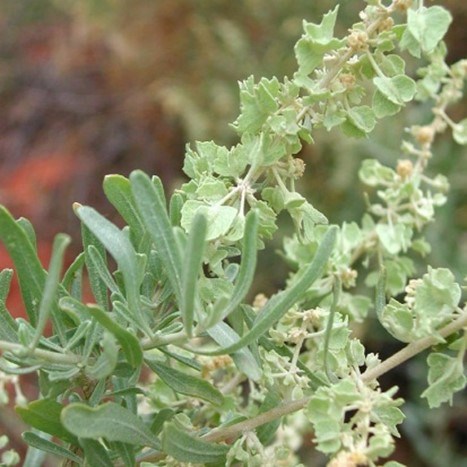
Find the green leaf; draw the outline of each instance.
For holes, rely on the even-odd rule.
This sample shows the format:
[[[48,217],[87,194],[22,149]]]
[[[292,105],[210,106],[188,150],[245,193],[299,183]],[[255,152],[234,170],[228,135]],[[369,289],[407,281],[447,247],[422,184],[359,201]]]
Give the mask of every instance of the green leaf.
[[[220,391],[210,384],[209,382],[197,377],[185,373],[175,369],[159,361],[147,359],[146,362],[149,367],[158,374],[159,377],[173,390],[178,393],[204,400],[218,406],[222,404],[224,400],[223,396]]]
[[[30,323],[35,327],[37,320],[37,311],[42,295],[47,274],[44,270],[38,258],[34,247],[25,231],[14,219],[5,207],[0,206],[0,239],[4,244],[8,252],[14,263],[18,276],[22,297]]]
[[[443,38],[447,31],[452,20],[451,14],[446,10],[440,6],[433,6],[428,8],[422,7],[417,10],[409,9],[407,19],[407,30],[419,44],[422,50],[427,53],[431,53]]]
[[[365,106],[354,107],[349,110],[347,114],[352,124],[365,133],[371,132],[374,128],[376,123],[375,116],[371,108],[364,105]]]
[[[50,399],[40,399],[29,403],[25,406],[17,406],[15,409],[23,421],[29,425],[39,430],[72,444],[77,445],[79,440],[62,424],[60,417],[63,407],[60,403]]]
[[[114,258],[123,277],[127,299],[134,318],[139,324],[141,328],[150,333],[148,326],[144,321],[143,314],[140,308],[139,293],[139,289],[142,279],[136,253],[127,235],[112,223],[105,218],[92,208],[85,206],[77,206],[76,211],[77,215],[104,246]]]
[[[379,223],[376,227],[376,232],[381,243],[387,252],[392,255],[398,255],[401,251],[405,252],[409,247],[413,232],[411,228],[407,225],[401,224],[401,223],[394,225],[383,224]]]
[[[237,351],[249,344],[265,333],[274,324],[301,298],[306,291],[322,274],[333,249],[335,242],[338,230],[337,226],[330,226],[322,240],[310,265],[304,271],[300,278],[288,289],[277,294],[270,299],[258,315],[256,320],[253,326],[248,333],[241,337],[239,341],[229,347],[212,352],[207,352],[208,355],[218,355]]]
[[[301,38],[297,43],[294,50],[299,67],[298,75],[306,76],[313,72],[317,67],[322,65],[322,59],[327,52],[336,48],[342,45],[342,41],[334,38],[334,29],[338,11],[338,5],[331,11],[323,15],[322,21],[319,25],[304,21],[303,24],[304,33]]]
[[[48,275],[45,283],[42,297],[40,303],[37,316],[37,322],[34,337],[29,347],[33,349],[37,346],[44,330],[48,319],[51,313],[54,325],[54,329],[58,334],[63,345],[66,341],[65,334],[65,327],[63,323],[63,316],[60,312],[53,314],[53,310],[57,310],[56,304],[61,272],[63,264],[65,250],[71,240],[70,236],[63,234],[58,234],[54,240]]]
[[[84,451],[87,466],[88,465],[94,467],[113,467],[114,465],[109,456],[108,452],[100,442],[96,440],[92,439],[85,439],[80,439],[80,444]]]
[[[259,365],[248,347],[244,347],[232,353],[231,356],[238,369],[247,375],[250,380],[257,381],[261,378],[262,373]],[[225,322],[221,321],[214,326],[208,329],[207,332],[212,339],[220,345],[224,347],[228,347],[234,345],[241,339],[236,332],[228,326]]]
[[[416,83],[412,79],[405,75],[396,75],[396,76],[389,78],[385,76],[378,76],[373,79],[373,82],[378,90],[390,101],[394,104],[398,105],[402,105],[407,102],[412,100],[416,92]]]
[[[0,272],[0,320],[1,324],[0,329],[0,339],[10,342],[18,342],[18,338],[17,333],[18,325],[9,312],[6,307],[6,301],[9,292],[11,280],[14,272],[10,269],[5,269]]]
[[[256,431],[259,440],[265,445],[269,444],[272,440],[277,430],[281,423],[281,417],[271,421],[258,427]],[[263,413],[276,407],[280,405],[282,401],[282,398],[278,391],[271,388],[267,392],[265,397],[259,409],[259,414]]]
[[[107,175],[104,179],[103,188],[106,196],[130,227],[131,232],[134,233],[135,238],[141,241],[145,235],[145,228],[135,204],[135,203],[131,189],[130,181],[126,178],[120,175]]]
[[[439,353],[430,353],[427,360],[429,368],[428,377],[428,381],[429,387],[422,393],[422,397],[426,398],[431,408],[439,407],[442,403],[447,402],[452,403],[453,393],[460,391],[466,386],[467,380],[464,371],[462,359]]]
[[[173,422],[169,422],[164,425],[164,429],[162,435],[162,447],[163,451],[181,462],[189,462],[195,464],[224,463],[226,455],[229,449],[228,446],[209,443],[203,441],[190,435],[186,432],[182,430]]]
[[[150,180],[148,176],[141,171],[135,171],[130,174],[130,180],[133,194],[139,211],[145,225],[155,245],[160,258],[164,266],[166,274],[179,303],[181,300],[181,258],[170,220],[168,216],[164,198],[161,192],[162,188],[158,179],[153,180],[157,186]]]
[[[139,367],[142,363],[143,359],[143,354],[139,339],[134,335],[115,322],[106,312],[96,305],[91,304],[86,307],[89,312],[100,324],[114,335],[121,347],[126,359],[131,366],[135,368]]]
[[[464,119],[458,123],[454,125],[453,130],[453,137],[454,139],[458,144],[465,145],[467,144],[467,119]]]
[[[62,457],[81,465],[82,459],[74,453],[68,449],[40,436],[33,432],[26,431],[21,435],[24,441],[30,446],[36,449],[46,452],[55,456]]]
[[[378,90],[375,90],[373,97],[372,104],[372,108],[375,115],[378,120],[387,116],[391,116],[397,114],[401,110],[401,106],[392,102],[384,96],[385,95]]]
[[[381,323],[389,333],[397,339],[403,342],[409,342],[415,338],[412,337],[413,331],[413,319],[412,314],[407,305],[399,303],[399,302],[392,298],[384,308],[380,316],[380,321]]]
[[[226,317],[238,307],[247,294],[253,281],[256,268],[257,252],[256,245],[258,226],[258,215],[256,211],[252,210],[247,214],[246,219],[244,233],[244,242],[242,252],[240,268],[236,279],[233,291],[227,306],[223,311],[222,315],[222,319]]]
[[[187,335],[191,337],[194,319],[195,305],[198,293],[197,286],[201,267],[204,255],[204,251],[207,229],[207,221],[205,216],[198,212],[192,222],[186,247],[185,260],[185,266],[182,275],[182,286],[181,290],[182,296],[181,306],[180,306],[182,318]]]
[[[87,256],[88,270],[91,269],[98,275],[100,279],[102,284],[109,289],[111,293],[120,294],[122,293],[109,270],[106,261],[100,252],[98,248],[94,245],[89,245],[87,248]],[[107,295],[107,291],[105,291],[105,295]],[[101,304],[98,305],[102,306]]]
[[[339,5],[337,5],[334,9],[329,11],[325,14],[324,14],[321,22],[319,25],[311,23],[304,21],[303,26],[305,33],[310,37],[316,42],[321,44],[325,44],[333,40],[334,36],[334,29],[338,13]]]
[[[93,408],[81,403],[73,403],[69,405],[62,410],[61,419],[64,426],[77,437],[86,439],[90,438],[92,439],[103,438],[109,441],[118,441],[139,446],[148,446],[156,449],[160,449],[159,441],[151,432],[138,416],[127,409],[113,402],[108,402],[95,408]]]
[[[239,211],[235,207],[220,205],[206,205],[204,202],[196,200],[189,200],[183,205],[182,212],[181,226],[187,231],[191,230],[191,225],[196,214],[201,213],[207,217],[207,222],[208,228],[206,238],[207,241],[215,239],[226,234],[231,227]]]
[[[255,85],[253,76],[250,76],[248,79],[240,83],[240,101],[241,113],[234,124],[239,133],[255,134],[259,132],[262,126],[270,115],[277,110],[279,105],[276,98],[278,97],[280,86],[279,81],[275,77],[270,80],[263,78]]]
[[[104,263],[104,269],[108,270],[106,263],[106,253],[103,245],[84,223],[81,224],[81,233],[86,265],[90,286],[94,297],[96,301],[102,308],[107,309],[109,308],[108,291],[105,283],[101,276],[100,271],[96,268],[97,258],[91,258],[92,252],[89,247],[93,247],[93,251],[97,250],[99,254],[98,258],[103,260],[97,264]]]
[[[118,359],[118,351],[119,349],[114,337],[110,332],[105,331],[101,343],[102,349],[96,361],[91,365],[87,365],[84,370],[88,378],[99,380],[112,374],[117,365]],[[93,329],[91,331],[92,341],[95,341]]]

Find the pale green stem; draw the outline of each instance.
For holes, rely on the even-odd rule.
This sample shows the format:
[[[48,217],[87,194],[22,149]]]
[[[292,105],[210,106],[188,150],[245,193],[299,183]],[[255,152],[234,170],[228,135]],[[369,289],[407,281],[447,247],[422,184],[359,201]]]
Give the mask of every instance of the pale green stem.
[[[175,333],[159,336],[157,335],[150,339],[144,339],[141,343],[142,348],[145,350],[149,350],[158,347],[180,342],[186,340],[187,338],[185,331],[180,331]]]
[[[16,352],[19,353],[23,352],[27,356],[31,356],[42,359],[49,363],[68,364],[78,364],[82,362],[82,357],[77,355],[63,354],[42,349],[37,348],[32,350],[20,344],[4,341],[0,341],[0,349],[4,351]]]
[[[276,419],[302,409],[307,405],[312,397],[306,397],[295,401],[287,402],[278,407],[262,413],[257,416],[239,423],[223,428],[215,429],[201,437],[204,441],[217,442],[230,438],[234,438],[240,434]],[[361,381],[366,383],[372,381],[421,352],[434,345],[439,343],[439,339],[430,336],[418,340],[408,345],[398,352],[379,364],[375,367],[365,372],[361,377]],[[459,318],[447,325],[437,333],[443,337],[445,337],[467,326],[467,312],[464,312]]]

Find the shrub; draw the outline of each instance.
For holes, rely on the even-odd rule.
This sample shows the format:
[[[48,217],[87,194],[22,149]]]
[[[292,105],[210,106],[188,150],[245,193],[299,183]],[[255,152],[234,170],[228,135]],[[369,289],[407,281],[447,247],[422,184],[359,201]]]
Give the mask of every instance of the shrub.
[[[428,385],[421,395],[432,408],[450,401],[466,384],[462,363],[466,347],[467,309],[460,306],[461,288],[450,269],[426,266],[426,273],[414,279],[414,255],[425,256],[431,248],[422,231],[445,201],[448,183],[445,177],[426,173],[436,135],[449,128],[456,142],[467,143],[467,119],[456,124],[447,114],[447,108],[461,98],[467,67],[465,60],[448,67],[443,37],[452,18],[448,12],[439,6],[412,5],[409,0],[394,0],[388,7],[371,0],[344,39],[333,36],[338,7],[327,13],[319,24],[304,22],[304,32],[294,48],[299,68],[291,79],[249,78],[240,84],[241,112],[234,125],[241,142],[230,148],[202,141],[188,147],[183,171],[190,179],[167,200],[160,179],[135,170],[128,178],[111,174],[104,179],[104,193],[127,224],[122,230],[89,206],[73,206],[82,226],[83,250],[62,275],[63,258],[70,237],[57,234],[48,272],[37,259],[34,229],[26,219],[15,220],[5,207],[0,208],[0,237],[14,261],[28,320],[13,319],[4,305],[13,271],[4,269],[0,275],[0,338],[2,381],[16,374],[38,373],[40,397],[28,403],[18,400],[17,413],[34,429],[22,435],[31,448],[23,465],[37,465],[45,451],[80,465],[249,465],[299,465],[297,448],[311,432],[318,450],[329,456],[329,465],[374,465],[391,454],[403,417],[396,387],[384,391],[377,381],[382,375],[428,348]],[[431,105],[431,120],[410,127],[399,158],[391,168],[371,158],[363,162],[359,178],[369,188],[367,212],[360,221],[334,225],[294,188],[305,167],[297,156],[304,142],[312,143],[316,128],[337,129],[349,137],[368,137],[380,119],[395,114],[414,100]],[[293,235],[284,239],[282,255],[292,269],[284,289],[269,297],[260,294],[250,301],[247,296],[254,280],[258,251],[276,234],[278,214],[286,212],[295,227]],[[352,330],[374,316],[390,335],[407,345],[386,360],[368,352]],[[403,57],[408,54],[422,61],[416,74],[407,75]],[[11,465],[18,460],[10,451],[3,462]],[[92,292],[92,304],[86,296],[86,282]]]

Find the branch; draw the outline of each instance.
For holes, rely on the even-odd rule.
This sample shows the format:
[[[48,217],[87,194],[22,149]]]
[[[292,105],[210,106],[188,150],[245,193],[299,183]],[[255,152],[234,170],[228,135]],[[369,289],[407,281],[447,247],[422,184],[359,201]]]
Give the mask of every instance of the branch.
[[[234,438],[240,434],[254,429],[259,426],[304,408],[312,397],[306,397],[296,401],[287,402],[278,407],[262,413],[248,420],[223,428],[214,429],[209,433],[201,437],[204,441],[217,442],[230,438]],[[408,345],[375,367],[365,372],[361,377],[362,382],[367,383],[377,378],[408,360],[419,353],[434,345],[439,343],[439,338],[430,336],[418,340]],[[457,319],[447,325],[438,332],[438,336],[446,337],[454,333],[467,326],[467,311]]]

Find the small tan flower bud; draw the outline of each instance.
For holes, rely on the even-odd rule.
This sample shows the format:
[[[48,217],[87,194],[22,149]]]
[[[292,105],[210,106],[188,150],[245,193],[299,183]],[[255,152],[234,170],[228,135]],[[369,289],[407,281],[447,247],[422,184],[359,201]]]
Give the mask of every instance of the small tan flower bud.
[[[390,17],[388,17],[381,21],[381,22],[378,29],[380,33],[381,32],[391,30],[394,25],[394,20]]]
[[[253,301],[253,308],[257,310],[258,310],[264,307],[268,300],[268,298],[262,293],[256,295]]]
[[[352,89],[356,83],[356,79],[354,75],[350,73],[342,73],[339,77],[339,81],[348,89]]]
[[[368,36],[366,32],[364,31],[352,30],[350,34],[347,38],[347,43],[350,48],[354,50],[362,50],[368,47]]]
[[[408,160],[409,159],[405,159],[403,160],[399,160],[397,164],[396,171],[399,176],[404,180],[408,178],[412,175],[414,167],[412,161]]]
[[[429,126],[415,126],[412,132],[417,142],[423,145],[431,144],[434,138],[435,133],[433,127]]]

